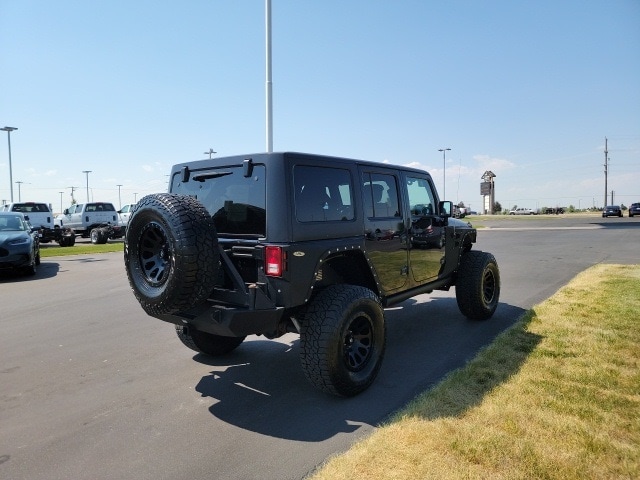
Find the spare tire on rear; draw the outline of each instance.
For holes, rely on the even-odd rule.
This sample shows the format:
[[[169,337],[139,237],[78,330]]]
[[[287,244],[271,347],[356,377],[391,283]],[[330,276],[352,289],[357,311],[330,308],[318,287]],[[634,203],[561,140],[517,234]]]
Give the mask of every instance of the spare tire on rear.
[[[130,217],[125,238],[124,258],[127,275],[135,296],[146,313],[153,316],[176,313],[187,310],[204,302],[213,289],[219,266],[219,256],[216,233],[212,218],[204,206],[196,199],[189,196],[166,193],[147,195],[137,203]]]

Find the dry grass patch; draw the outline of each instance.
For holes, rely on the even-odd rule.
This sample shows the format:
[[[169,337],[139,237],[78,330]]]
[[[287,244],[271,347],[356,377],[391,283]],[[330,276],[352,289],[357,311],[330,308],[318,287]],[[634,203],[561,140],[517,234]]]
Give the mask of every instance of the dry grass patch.
[[[463,369],[453,372],[436,387],[415,400],[372,435],[345,453],[332,459],[311,477],[315,480],[362,479],[605,479],[640,478],[640,266],[599,265],[582,273],[558,293],[529,312],[515,325],[499,337]]]

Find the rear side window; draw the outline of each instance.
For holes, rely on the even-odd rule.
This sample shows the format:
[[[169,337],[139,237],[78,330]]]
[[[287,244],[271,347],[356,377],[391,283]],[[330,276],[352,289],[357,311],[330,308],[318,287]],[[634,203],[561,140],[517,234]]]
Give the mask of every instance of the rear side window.
[[[400,211],[396,178],[392,175],[377,173],[365,173],[363,179],[363,198],[364,202],[365,216],[371,218],[380,218],[401,217]]]
[[[353,193],[351,174],[349,170],[336,168],[296,165],[294,170],[295,208],[297,221],[304,222],[348,221],[354,219],[353,200]]]
[[[242,166],[230,166],[191,172],[188,182],[182,182],[179,175],[174,175],[171,192],[195,197],[205,206],[213,218],[216,230],[220,234],[258,236],[263,238],[266,234],[266,212],[265,169],[264,165],[254,165],[250,178],[244,176]]]

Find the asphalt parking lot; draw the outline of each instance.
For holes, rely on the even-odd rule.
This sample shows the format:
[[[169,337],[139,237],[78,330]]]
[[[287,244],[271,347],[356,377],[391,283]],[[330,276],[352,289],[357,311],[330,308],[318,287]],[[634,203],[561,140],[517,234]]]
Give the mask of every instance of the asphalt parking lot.
[[[0,479],[176,479],[209,478],[242,479],[300,479],[328,456],[345,449],[416,395],[438,382],[446,374],[464,364],[530,307],[550,296],[575,275],[595,263],[640,263],[640,219],[566,216],[516,218],[466,218],[479,228],[477,248],[494,253],[501,268],[502,296],[495,317],[486,322],[468,322],[458,311],[453,291],[419,296],[387,310],[388,344],[384,365],[373,387],[353,399],[332,398],[317,391],[307,383],[299,365],[297,336],[290,334],[274,341],[252,336],[229,357],[214,359],[195,354],[179,343],[171,326],[145,315],[136,302],[127,283],[121,253],[44,258],[36,277],[0,277],[1,304],[0,369],[3,387],[0,396]]]

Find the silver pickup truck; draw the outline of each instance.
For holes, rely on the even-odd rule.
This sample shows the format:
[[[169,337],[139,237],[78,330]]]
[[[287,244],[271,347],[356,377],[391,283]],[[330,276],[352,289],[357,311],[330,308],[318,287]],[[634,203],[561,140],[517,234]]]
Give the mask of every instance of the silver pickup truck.
[[[77,234],[86,238],[91,237],[93,243],[105,243],[108,238],[113,239],[120,238],[124,235],[119,220],[119,215],[112,203],[104,202],[93,202],[84,204],[75,204],[64,210],[63,214],[56,217],[55,222],[57,226],[70,228]]]

